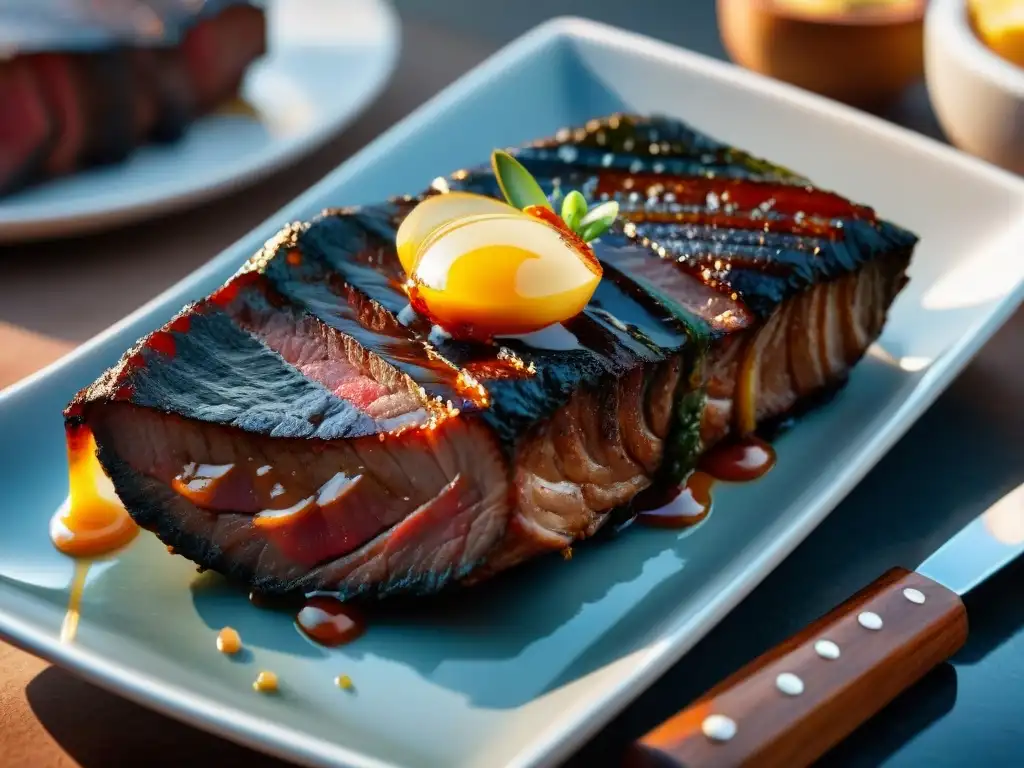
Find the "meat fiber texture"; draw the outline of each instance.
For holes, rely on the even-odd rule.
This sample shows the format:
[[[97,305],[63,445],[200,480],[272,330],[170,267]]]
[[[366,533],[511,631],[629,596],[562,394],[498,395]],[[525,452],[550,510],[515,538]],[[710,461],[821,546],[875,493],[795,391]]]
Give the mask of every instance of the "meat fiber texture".
[[[266,24],[263,9],[238,1],[205,3],[203,13],[185,18],[170,14],[176,24],[160,24],[159,8],[150,8],[153,17],[145,16],[162,33],[152,39],[136,30],[115,33],[124,16],[111,17],[108,30],[97,21],[78,24],[72,10],[84,16],[98,6],[93,3],[55,3],[67,9],[63,16],[55,8],[44,14],[41,6],[22,13],[0,9],[0,39],[11,38],[6,49],[24,51],[0,64],[0,194],[9,193],[37,181],[96,165],[120,162],[142,143],[174,141],[182,136],[191,122],[235,94],[249,65],[266,51]],[[9,17],[17,17],[23,24],[4,24]]]
[[[468,584],[591,536],[642,489],[685,479],[701,453],[720,440],[784,418],[837,389],[883,327],[889,306],[903,285],[916,236],[834,193],[817,190],[803,177],[725,145],[669,118],[614,115],[513,150],[547,192],[579,188],[591,203],[612,198],[621,202],[621,220],[594,245],[605,275],[583,313],[534,334],[479,343],[454,340],[410,309],[394,244],[396,226],[421,198],[454,190],[500,194],[489,166],[459,170],[420,196],[325,212],[313,221],[287,227],[212,296],[186,308],[167,326],[142,340],[67,408],[66,424],[93,430],[100,460],[133,518],[181,555],[264,593],[331,590],[346,598],[436,591],[453,584]]]

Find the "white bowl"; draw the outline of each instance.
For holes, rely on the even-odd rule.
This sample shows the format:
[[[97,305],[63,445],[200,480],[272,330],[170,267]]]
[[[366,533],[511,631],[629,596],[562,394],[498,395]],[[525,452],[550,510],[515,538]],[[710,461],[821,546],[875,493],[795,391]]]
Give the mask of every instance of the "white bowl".
[[[1024,70],[1000,57],[984,45],[971,28],[964,0],[931,0],[925,20],[925,64],[927,85],[933,107],[949,140],[961,149],[1012,171],[1024,174]]]

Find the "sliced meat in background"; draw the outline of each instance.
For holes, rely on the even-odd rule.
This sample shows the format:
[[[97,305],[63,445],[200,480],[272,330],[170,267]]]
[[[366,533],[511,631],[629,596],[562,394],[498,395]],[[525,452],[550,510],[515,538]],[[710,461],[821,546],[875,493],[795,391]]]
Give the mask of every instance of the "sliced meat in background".
[[[0,63],[0,195],[19,188],[40,175],[45,166],[58,131],[39,82],[30,64],[20,59]]]
[[[248,65],[265,52],[266,40],[265,17],[261,10],[248,6],[235,6],[225,10],[216,16],[197,23],[186,34],[181,45],[181,51],[197,106],[201,111],[209,110],[236,92]]]
[[[77,61],[82,57],[76,55],[51,53],[27,56],[22,60],[34,70],[38,85],[47,104],[56,129],[56,134],[45,167],[45,173],[52,175],[69,173],[75,169],[85,142],[86,116]]]
[[[179,139],[192,121],[236,94],[248,66],[266,51],[266,22],[262,8],[238,4],[194,24],[176,48],[162,49],[119,48],[89,53],[54,52],[25,54],[0,64],[0,195],[44,178],[69,173],[85,167],[123,162],[135,148],[149,141],[170,142]]]

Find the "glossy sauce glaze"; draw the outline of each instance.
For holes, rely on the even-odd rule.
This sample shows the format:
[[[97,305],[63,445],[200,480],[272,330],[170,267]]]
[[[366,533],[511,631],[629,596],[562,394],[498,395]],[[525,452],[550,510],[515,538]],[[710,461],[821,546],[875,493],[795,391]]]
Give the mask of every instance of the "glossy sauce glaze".
[[[697,468],[682,485],[648,489],[637,496],[630,506],[637,522],[653,527],[672,528],[688,527],[702,521],[711,510],[713,487],[716,481],[733,482],[749,482],[764,476],[775,464],[775,452],[770,444],[756,437],[751,437],[720,444],[701,457]]]
[[[362,613],[352,606],[330,596],[316,595],[307,598],[304,604],[297,614],[295,620],[296,624],[306,636],[321,646],[334,647],[352,642],[365,632],[366,624]]]
[[[87,558],[107,555],[125,546],[135,538],[139,529],[125,509],[118,503],[100,493],[99,484],[104,475],[95,455],[96,444],[91,432],[81,425],[67,428],[67,444],[69,464],[69,499],[53,517],[50,524],[50,537],[55,547],[63,553],[76,558]]]
[[[372,481],[361,474],[348,475],[341,470],[318,486],[291,472],[254,460],[215,465],[188,462],[172,481],[173,490],[202,509],[213,512],[228,512],[252,515],[251,525],[291,559],[310,566],[353,550],[379,533],[381,527],[377,518],[369,518],[360,524],[360,520],[345,514],[345,510],[359,505]]]

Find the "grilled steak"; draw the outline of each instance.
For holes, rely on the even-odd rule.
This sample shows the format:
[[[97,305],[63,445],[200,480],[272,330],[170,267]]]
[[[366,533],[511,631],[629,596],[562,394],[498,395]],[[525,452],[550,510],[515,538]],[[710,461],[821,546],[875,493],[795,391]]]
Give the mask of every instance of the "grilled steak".
[[[840,385],[882,328],[888,307],[903,285],[915,236],[837,195],[814,189],[805,178],[718,143],[675,120],[614,115],[515,151],[549,194],[557,187],[581,189],[590,200],[618,199],[625,219],[593,245],[605,274],[586,310],[566,322],[533,334],[486,343],[456,341],[410,310],[394,245],[395,228],[421,197],[326,212],[314,221],[286,228],[213,295],[184,309],[169,325],[142,340],[65,411],[69,427],[86,425],[96,437],[99,458],[131,515],[181,555],[265,592],[335,590],[344,597],[435,591],[452,582],[471,582],[592,535],[622,506],[653,483],[684,479],[702,451],[731,434],[746,434]],[[424,195],[466,190],[499,195],[492,171],[481,166],[439,180]]]
[[[202,16],[191,25],[176,48],[113,48],[109,50],[24,53],[0,64],[0,195],[46,177],[69,173],[78,168],[124,160],[134,148],[148,141],[171,141],[181,136],[190,121],[235,94],[246,68],[264,53],[266,42],[265,18],[262,8],[223,0],[229,6],[214,14]]]

